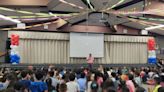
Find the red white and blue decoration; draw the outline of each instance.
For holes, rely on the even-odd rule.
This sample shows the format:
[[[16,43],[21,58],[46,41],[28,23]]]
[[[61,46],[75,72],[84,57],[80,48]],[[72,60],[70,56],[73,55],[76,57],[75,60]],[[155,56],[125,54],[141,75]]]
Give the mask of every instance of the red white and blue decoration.
[[[148,63],[155,64],[157,61],[156,57],[155,44],[155,40],[153,38],[149,38],[151,39],[148,39]]]
[[[11,34],[11,42],[10,49],[11,47],[10,56],[10,63],[15,64],[19,64],[20,62],[20,58],[18,50],[19,42],[19,35],[13,34]]]

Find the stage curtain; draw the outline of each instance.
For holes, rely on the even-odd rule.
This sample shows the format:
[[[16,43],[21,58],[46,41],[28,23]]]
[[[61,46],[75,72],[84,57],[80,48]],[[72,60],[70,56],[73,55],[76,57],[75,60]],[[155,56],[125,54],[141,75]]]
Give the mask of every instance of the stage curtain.
[[[110,53],[109,55],[111,65],[112,64],[139,64],[146,63],[147,61],[147,44],[145,43],[135,43],[119,42],[111,42],[110,45],[110,49],[109,53]]]
[[[64,40],[48,40],[32,39],[21,39],[20,42],[20,47],[19,51],[21,56],[21,63],[26,63],[39,64],[37,63],[41,64],[46,63],[44,64],[53,63],[62,63],[64,64],[69,63],[69,57],[67,53],[68,53],[68,41]]]

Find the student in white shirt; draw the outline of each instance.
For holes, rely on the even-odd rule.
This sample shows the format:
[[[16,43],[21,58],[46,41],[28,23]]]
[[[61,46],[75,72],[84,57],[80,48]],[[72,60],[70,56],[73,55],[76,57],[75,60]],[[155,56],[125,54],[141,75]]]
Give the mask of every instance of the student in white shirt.
[[[66,83],[67,87],[67,92],[80,92],[80,88],[78,84],[75,80],[75,74],[71,73],[69,77],[69,79],[70,81]]]

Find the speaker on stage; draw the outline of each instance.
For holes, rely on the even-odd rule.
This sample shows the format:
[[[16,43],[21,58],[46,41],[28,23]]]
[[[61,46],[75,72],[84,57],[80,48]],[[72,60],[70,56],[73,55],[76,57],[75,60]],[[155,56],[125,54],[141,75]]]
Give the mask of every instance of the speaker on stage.
[[[9,37],[6,41],[6,50],[10,50],[11,48],[10,49],[11,41]]]
[[[6,41],[6,52],[7,50],[5,57],[5,63],[10,63],[10,53],[11,47],[10,49],[11,41],[9,37]]]

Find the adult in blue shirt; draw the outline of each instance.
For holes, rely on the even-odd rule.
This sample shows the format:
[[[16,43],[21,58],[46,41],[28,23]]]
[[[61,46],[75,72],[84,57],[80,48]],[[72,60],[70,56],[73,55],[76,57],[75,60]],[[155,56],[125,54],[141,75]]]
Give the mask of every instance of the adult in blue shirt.
[[[25,70],[21,72],[21,77],[23,78],[19,81],[21,85],[25,88],[29,90],[31,83],[30,79],[30,75],[29,75],[28,71]]]
[[[46,83],[42,81],[43,77],[43,75],[44,75],[42,71],[37,71],[35,74],[35,79],[37,79],[33,82],[31,82],[31,84],[30,88],[31,92],[48,92],[48,88]]]
[[[80,92],[85,92],[86,88],[86,81],[85,74],[86,73],[82,72],[80,77],[77,81],[79,85],[80,89]]]

